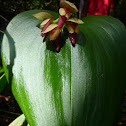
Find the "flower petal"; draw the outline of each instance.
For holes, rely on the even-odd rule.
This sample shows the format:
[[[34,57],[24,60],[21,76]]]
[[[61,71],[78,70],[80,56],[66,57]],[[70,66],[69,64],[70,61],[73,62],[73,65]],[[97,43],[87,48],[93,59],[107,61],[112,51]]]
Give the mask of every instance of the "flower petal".
[[[58,27],[61,28],[62,28],[62,27],[66,21],[68,19],[64,16],[62,16],[59,14]]]
[[[55,31],[56,32],[52,32],[52,34],[50,31],[50,40],[56,40],[59,35],[60,35],[60,30],[61,30],[58,26]]]
[[[68,24],[67,22],[67,29],[69,33],[74,33],[74,29],[69,22]]]
[[[47,34],[43,33],[49,26],[51,22],[51,19],[49,20],[48,21],[44,26],[43,30],[42,30],[41,35],[42,37],[46,37],[44,36]]]
[[[75,13],[79,11],[78,10],[76,6],[72,3],[68,1],[62,0],[60,2],[60,6],[63,7],[69,8],[71,13]]]
[[[70,18],[71,14],[72,13],[66,13],[65,17],[68,19]]]
[[[40,12],[32,15],[34,16],[34,17],[40,20],[43,20],[45,18],[49,18],[53,19],[53,16],[50,14],[46,12]]]
[[[41,32],[41,36],[44,37],[46,36],[46,34]]]
[[[59,26],[56,24],[52,24],[48,26],[46,30],[41,33],[46,33],[52,30],[57,27]]]
[[[42,28],[47,24],[50,19],[46,19],[40,24],[40,28]]]
[[[79,33],[79,30],[77,26],[75,29],[75,33]]]
[[[72,22],[78,24],[83,24],[85,23],[81,20],[76,18],[71,18],[66,21]]]
[[[70,12],[67,12],[66,8],[61,8],[59,9],[59,13],[61,16],[65,16],[68,20],[70,18],[71,14]]]
[[[66,14],[66,12],[64,8],[60,8],[59,10],[59,14],[62,16],[65,16]]]
[[[69,37],[71,42],[73,45],[74,47],[76,43],[76,39],[77,35],[76,33],[71,33],[73,34],[69,33]]]

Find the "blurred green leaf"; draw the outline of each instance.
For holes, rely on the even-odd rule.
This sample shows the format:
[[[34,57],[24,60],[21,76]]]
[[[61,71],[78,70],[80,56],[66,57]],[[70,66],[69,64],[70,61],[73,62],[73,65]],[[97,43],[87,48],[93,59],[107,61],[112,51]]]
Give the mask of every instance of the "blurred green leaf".
[[[4,72],[4,70],[1,66],[0,69],[0,74]]]
[[[3,90],[6,85],[7,81],[6,78],[5,73],[1,76],[0,77],[0,92]]]

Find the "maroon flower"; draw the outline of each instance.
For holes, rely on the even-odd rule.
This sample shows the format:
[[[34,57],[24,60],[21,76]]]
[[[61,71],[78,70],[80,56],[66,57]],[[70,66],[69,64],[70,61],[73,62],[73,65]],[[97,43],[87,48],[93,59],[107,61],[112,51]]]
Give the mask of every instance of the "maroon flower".
[[[67,29],[69,33],[69,37],[72,44],[75,46],[76,42],[76,38],[79,31],[78,27],[77,26],[78,24],[82,24],[85,23],[81,20],[76,18],[71,18],[67,20]]]
[[[41,33],[44,34],[49,33],[50,35],[50,40],[54,40],[54,44],[57,52],[61,51],[60,50],[60,42],[59,44],[60,38],[60,34],[61,28],[59,28],[57,24],[53,24],[49,25],[47,29]]]
[[[69,2],[70,1],[61,0],[60,3],[61,8],[59,10],[59,16],[58,27],[61,28],[62,28],[62,27],[66,21],[66,20],[70,18],[71,14],[71,13],[75,13],[79,11],[78,10],[74,4]]]
[[[40,20],[44,20],[43,21],[40,25],[40,27],[42,30],[41,36],[44,37],[45,37],[46,34],[43,34],[43,33],[51,23],[53,20],[53,16],[50,14],[46,12],[40,12],[36,14],[33,14],[33,16]]]
[[[59,18],[53,21],[53,19],[52,15],[46,12],[42,12],[32,15],[35,17],[40,20],[44,20],[43,21],[40,25],[40,29],[42,29],[41,36],[44,37],[45,37],[47,33],[49,33],[48,36],[49,34],[49,39],[54,41],[54,44],[57,52],[61,51],[60,50],[60,33],[62,29],[62,25],[63,27],[64,23],[67,23],[67,28],[69,32],[69,37],[71,41],[71,42],[74,46],[76,42],[77,33],[79,32],[77,25],[78,24],[83,24],[84,22],[76,18],[73,18],[69,19],[71,15],[71,13],[75,13],[79,11],[78,10],[74,4],[69,2],[70,1],[61,0],[60,2],[60,6],[61,8],[59,10]]]

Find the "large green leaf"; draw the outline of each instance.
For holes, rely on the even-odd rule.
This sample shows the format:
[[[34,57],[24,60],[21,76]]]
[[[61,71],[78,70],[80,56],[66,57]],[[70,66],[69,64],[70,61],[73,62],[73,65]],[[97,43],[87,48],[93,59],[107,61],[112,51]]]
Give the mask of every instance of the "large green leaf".
[[[126,71],[125,58],[126,60],[126,50],[125,52],[126,44],[126,31],[124,25],[117,19],[107,16],[89,16],[84,19],[85,24],[79,26],[80,31],[77,38],[77,43],[75,47],[72,46],[66,32],[62,34],[61,42],[64,43],[60,52],[56,53],[52,48],[51,43],[45,43],[40,35],[41,31],[37,26],[41,22],[33,17],[32,14],[39,12],[41,10],[34,10],[22,13],[16,16],[9,24],[5,32],[2,45],[2,56],[3,64],[7,79],[11,83],[12,81],[12,91],[27,120],[31,126],[99,126],[112,126],[118,116],[119,108],[121,101],[126,81],[125,79]],[[55,18],[58,17],[58,13],[50,12]]]

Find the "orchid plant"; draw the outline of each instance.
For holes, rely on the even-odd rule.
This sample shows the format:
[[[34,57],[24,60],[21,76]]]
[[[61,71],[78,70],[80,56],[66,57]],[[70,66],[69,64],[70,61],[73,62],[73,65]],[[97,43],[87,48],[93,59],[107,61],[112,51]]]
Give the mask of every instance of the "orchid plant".
[[[54,45],[56,49],[56,52],[59,52],[61,47],[60,46],[60,34],[62,30],[64,24],[66,23],[67,29],[69,33],[69,37],[71,42],[74,47],[76,43],[77,32],[78,34],[79,30],[77,26],[78,24],[82,24],[85,23],[81,20],[76,18],[70,18],[72,14],[73,13],[77,13],[78,11],[77,7],[72,3],[68,1],[62,0],[60,2],[60,6],[61,8],[59,10],[59,18],[55,20],[53,20],[53,16],[50,14],[46,12],[40,12],[36,14],[33,14],[34,17],[40,20],[43,20],[41,24],[40,25],[40,29],[42,29],[41,35],[42,37],[46,37],[46,34],[47,36],[49,32],[49,40],[50,40],[54,41]]]
[[[8,25],[3,36],[1,52],[3,67],[5,74],[0,79],[0,87],[5,76],[6,77],[13,94],[24,115],[22,115],[12,122],[9,126],[16,125],[17,126],[25,125],[25,117],[30,126],[98,126],[99,124],[102,126],[112,126],[120,114],[119,110],[124,90],[126,87],[126,81],[125,77],[126,73],[126,30],[124,25],[118,20],[110,16],[100,15],[94,15],[85,17],[83,20],[85,24],[80,20],[72,16],[78,11],[75,5],[65,0],[61,0],[60,4],[59,15],[55,12],[46,10],[31,10],[23,12],[12,19]],[[37,27],[40,22],[40,29]]]

